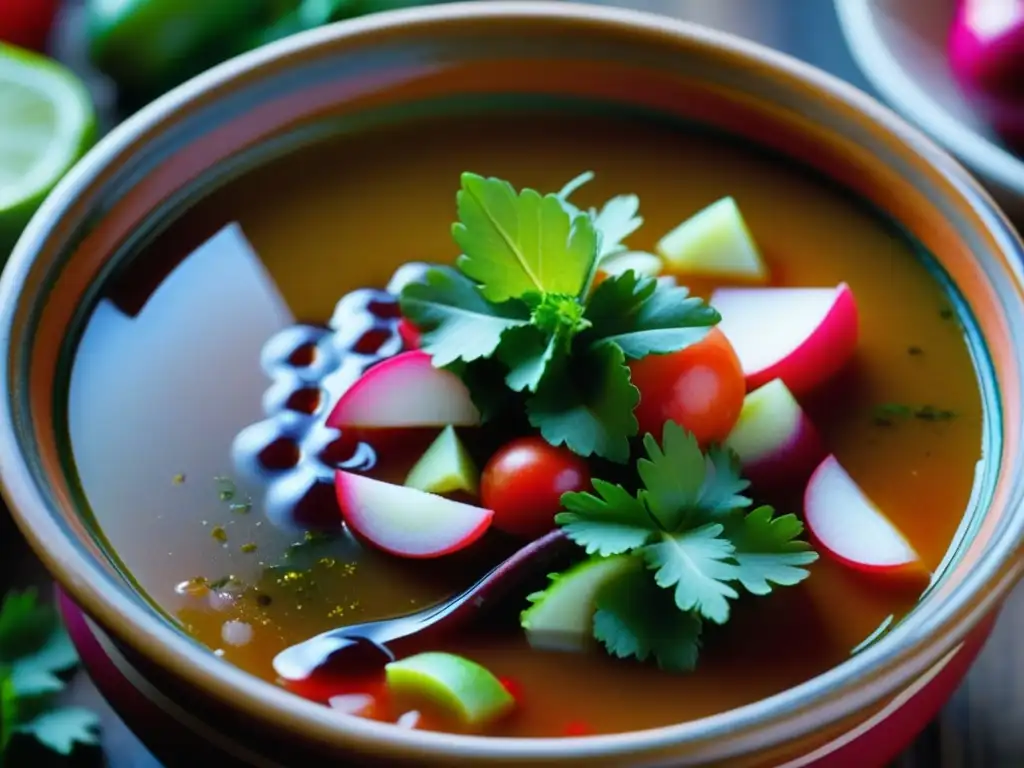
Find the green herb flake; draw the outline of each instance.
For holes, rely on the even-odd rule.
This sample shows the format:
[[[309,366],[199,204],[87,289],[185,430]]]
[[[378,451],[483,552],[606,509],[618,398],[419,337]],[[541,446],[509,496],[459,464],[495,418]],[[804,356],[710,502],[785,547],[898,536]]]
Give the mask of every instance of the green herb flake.
[[[956,414],[953,410],[943,409],[928,405],[924,405],[914,411],[914,417],[920,420],[927,421],[947,421],[955,418]]]
[[[256,543],[252,542],[249,542],[241,545],[240,550],[243,553],[253,553],[257,551],[258,547]]]
[[[231,501],[235,496],[237,492],[237,488],[234,482],[231,478],[224,476],[218,476],[214,478],[219,499],[225,502]]]
[[[226,575],[215,580],[209,583],[209,588],[212,590],[222,590],[229,587],[238,587],[241,583],[239,579],[233,575]]]
[[[228,534],[224,526],[218,525],[211,528],[211,537],[215,540],[221,543],[226,543],[228,540]]]
[[[922,347],[913,345],[907,347],[907,354],[911,356],[920,356],[924,354],[924,351]]]
[[[233,502],[228,505],[229,511],[236,514],[247,514],[252,510],[253,504],[251,500],[246,500],[241,502]]]
[[[927,422],[933,422],[948,421],[956,417],[956,412],[949,409],[939,408],[931,405],[915,406],[891,403],[880,405],[874,409],[873,420],[876,425],[886,427],[893,426],[897,421],[915,419]]]
[[[178,473],[173,476],[172,481],[173,485],[181,485],[185,483],[186,477],[184,473]]]
[[[748,484],[740,475],[738,457],[720,447],[703,453],[693,436],[673,422],[667,422],[660,443],[648,434],[643,440],[647,456],[636,463],[643,487],[636,493],[595,478],[592,492],[568,492],[561,497],[564,510],[554,518],[567,536],[593,556],[632,555],[644,560],[643,580],[631,574],[632,584],[612,583],[596,602],[594,635],[614,656],[653,657],[666,669],[689,670],[695,665],[702,621],[724,624],[730,616],[730,605],[742,592],[767,596],[774,588],[798,584],[810,575],[806,567],[819,557],[801,537],[804,525],[793,515],[777,515],[769,505],[750,509],[752,502],[745,494]]]

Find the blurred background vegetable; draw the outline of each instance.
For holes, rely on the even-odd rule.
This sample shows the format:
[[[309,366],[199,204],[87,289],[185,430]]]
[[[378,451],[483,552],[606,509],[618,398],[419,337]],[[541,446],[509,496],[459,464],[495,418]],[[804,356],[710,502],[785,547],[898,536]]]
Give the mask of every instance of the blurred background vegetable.
[[[421,4],[415,0],[215,0],[86,0],[89,56],[96,67],[114,81],[119,90],[121,101],[141,105],[195,75],[229,58],[295,33],[347,18],[386,9]]]
[[[57,14],[59,0],[0,0],[0,41],[38,51],[43,51],[49,39]]]
[[[4,260],[30,218],[50,190],[93,143],[96,136],[96,114],[91,98],[83,83],[70,70],[46,57],[6,43],[0,43],[0,262]]]

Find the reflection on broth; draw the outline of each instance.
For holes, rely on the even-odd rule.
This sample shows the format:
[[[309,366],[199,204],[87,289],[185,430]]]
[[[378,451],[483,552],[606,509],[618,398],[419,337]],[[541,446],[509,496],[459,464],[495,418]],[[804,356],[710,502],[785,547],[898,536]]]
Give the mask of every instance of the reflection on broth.
[[[423,280],[427,264],[452,263],[461,250],[450,238],[460,172],[470,169],[547,193],[589,167],[597,176],[571,197],[583,209],[621,193],[637,193],[644,225],[627,239],[630,249],[653,252],[661,235],[717,198],[733,195],[772,273],[772,287],[828,287],[847,282],[860,310],[856,356],[827,384],[796,396],[824,444],[919,557],[924,570],[934,571],[947,552],[968,501],[980,452],[981,405],[968,347],[941,288],[904,237],[822,180],[727,140],[641,120],[544,115],[480,117],[348,136],[294,154],[214,192],[176,220],[120,272],[91,314],[77,349],[67,398],[70,441],[84,497],[107,544],[149,599],[210,651],[264,679],[276,680],[272,661],[279,652],[327,629],[410,613],[466,588],[525,541],[499,520],[469,547],[430,560],[391,555],[343,526],[335,485],[336,469],[399,485],[441,432],[441,425],[396,430],[327,426],[333,406],[367,370],[409,348],[398,299],[403,285]],[[696,671],[664,672],[653,663],[610,658],[600,647],[576,654],[531,648],[515,619],[526,601],[513,597],[471,631],[440,637],[419,650],[456,653],[491,670],[518,699],[514,713],[485,727],[493,735],[550,736],[647,728],[710,715],[782,691],[838,665],[874,631],[903,617],[921,596],[921,580],[867,577],[826,552],[833,540],[821,539],[806,581],[733,601],[727,624],[705,619]],[[375,674],[293,689],[338,709],[420,728],[468,730],[428,702],[409,706]],[[517,410],[480,429],[458,425],[451,436],[480,470],[509,439],[530,428]],[[776,505],[779,514],[802,512],[804,483],[748,494]],[[628,485],[639,446],[634,444],[630,464],[589,460],[592,476]],[[641,373],[634,367],[633,382],[650,393],[670,372]],[[728,279],[701,277],[693,286],[704,299]],[[454,500],[479,505],[471,489],[461,488]],[[370,409],[379,415],[395,412],[394,400]]]

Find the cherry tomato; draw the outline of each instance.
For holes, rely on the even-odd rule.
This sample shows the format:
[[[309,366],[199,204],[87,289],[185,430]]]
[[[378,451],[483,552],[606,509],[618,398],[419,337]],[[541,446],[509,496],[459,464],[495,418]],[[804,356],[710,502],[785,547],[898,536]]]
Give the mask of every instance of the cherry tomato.
[[[0,0],[0,41],[42,52],[45,48],[56,16],[58,4],[57,0]]]
[[[495,453],[484,468],[481,480],[481,499],[483,506],[494,512],[493,525],[504,532],[527,538],[537,538],[554,528],[554,516],[561,510],[561,497],[564,492],[586,490],[590,485],[590,471],[584,460],[566,448],[552,446],[540,437],[525,437],[510,441]]]
[[[640,390],[641,400],[635,412],[641,435],[650,433],[660,440],[665,422],[671,420],[693,433],[702,446],[723,441],[733,428],[741,410],[745,394],[745,382],[739,360],[732,346],[721,331],[714,327],[702,341],[677,352],[664,355],[651,355],[630,363],[632,383]]]

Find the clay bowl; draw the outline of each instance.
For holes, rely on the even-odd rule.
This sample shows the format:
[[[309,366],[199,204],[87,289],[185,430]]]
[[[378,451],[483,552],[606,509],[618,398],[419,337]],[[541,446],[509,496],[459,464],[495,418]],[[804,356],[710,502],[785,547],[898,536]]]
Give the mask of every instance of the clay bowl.
[[[765,48],[702,28],[640,13],[557,3],[495,3],[448,5],[389,13],[310,32],[228,62],[147,107],[104,139],[53,193],[24,234],[0,280],[0,373],[7,384],[0,399],[0,478],[18,524],[68,596],[63,605],[76,642],[99,687],[156,754],[170,764],[213,757],[223,765],[373,764],[378,765],[737,765],[741,766],[882,765],[911,740],[947,699],[979,650],[1009,589],[1021,573],[1019,550],[1024,525],[1021,434],[1023,312],[1022,245],[988,196],[945,152],[872,99],[826,74]],[[223,662],[191,641],[147,604],[113,566],[79,508],[65,460],[60,411],[62,366],[89,296],[130,240],[166,215],[167,206],[211,185],[270,145],[328,118],[359,116],[381,108],[472,93],[589,98],[611,108],[631,106],[713,127],[811,167],[886,212],[931,250],[959,293],[983,380],[986,455],[961,537],[942,577],[905,621],[876,644],[825,674],[770,698],[706,719],[643,732],[563,739],[497,739],[403,731],[384,724],[339,717]]]

